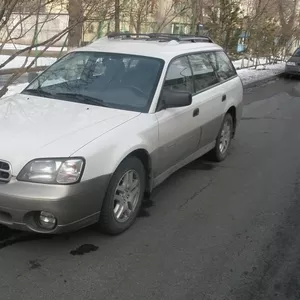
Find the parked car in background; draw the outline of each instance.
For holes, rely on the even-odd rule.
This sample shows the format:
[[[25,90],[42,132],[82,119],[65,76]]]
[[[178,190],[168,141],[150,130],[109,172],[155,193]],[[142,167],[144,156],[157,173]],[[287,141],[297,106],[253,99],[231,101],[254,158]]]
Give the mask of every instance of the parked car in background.
[[[147,35],[112,34],[66,55],[33,80],[23,92],[14,96],[0,99],[0,134],[1,138],[0,161],[0,224],[16,229],[53,234],[76,230],[95,223],[108,234],[119,234],[131,226],[138,214],[145,193],[149,193],[173,173],[190,162],[209,152],[216,161],[225,160],[242,113],[243,101],[243,86],[232,64],[222,49],[207,37],[179,36],[156,34]]]
[[[286,75],[300,75],[300,48],[298,48],[293,54],[290,58],[286,63],[285,72]]]

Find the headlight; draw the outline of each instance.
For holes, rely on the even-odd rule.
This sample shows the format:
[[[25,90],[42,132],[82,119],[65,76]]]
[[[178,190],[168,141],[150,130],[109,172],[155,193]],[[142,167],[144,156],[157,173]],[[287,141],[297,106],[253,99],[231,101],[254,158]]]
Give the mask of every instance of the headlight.
[[[21,171],[17,177],[17,180],[22,181],[38,183],[57,184],[70,184],[77,183],[80,179],[83,172],[84,166],[84,159],[80,158],[69,158],[65,159],[39,159],[29,162]]]

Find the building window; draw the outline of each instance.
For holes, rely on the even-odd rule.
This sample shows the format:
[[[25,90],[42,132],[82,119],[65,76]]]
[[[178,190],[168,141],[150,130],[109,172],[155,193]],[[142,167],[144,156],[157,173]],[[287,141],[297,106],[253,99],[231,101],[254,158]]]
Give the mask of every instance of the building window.
[[[172,34],[187,34],[188,28],[188,26],[186,24],[174,23],[172,25]]]

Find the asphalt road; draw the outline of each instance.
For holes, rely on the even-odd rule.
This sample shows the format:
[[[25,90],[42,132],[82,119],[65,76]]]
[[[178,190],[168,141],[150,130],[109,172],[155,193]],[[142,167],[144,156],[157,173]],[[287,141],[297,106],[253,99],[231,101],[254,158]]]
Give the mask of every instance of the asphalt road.
[[[300,124],[300,80],[286,81],[282,79],[265,86],[246,91],[244,115],[229,157],[223,164],[212,164],[200,159],[174,175],[156,190],[151,200],[146,202],[137,222],[129,231],[119,237],[107,237],[90,228],[74,234],[50,238],[7,231],[3,232],[0,239],[0,299],[27,300],[47,299],[82,300],[104,299],[135,300],[221,300],[300,299]]]

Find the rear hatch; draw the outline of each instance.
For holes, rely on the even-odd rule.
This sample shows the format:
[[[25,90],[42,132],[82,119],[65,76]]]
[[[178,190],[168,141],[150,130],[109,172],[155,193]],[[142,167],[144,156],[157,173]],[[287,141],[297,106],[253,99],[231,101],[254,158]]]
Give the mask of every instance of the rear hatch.
[[[292,67],[299,67],[300,65],[300,48],[298,48],[294,53],[291,58],[287,61],[287,66]]]

